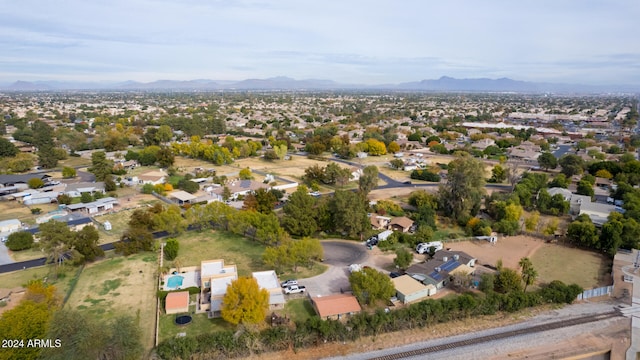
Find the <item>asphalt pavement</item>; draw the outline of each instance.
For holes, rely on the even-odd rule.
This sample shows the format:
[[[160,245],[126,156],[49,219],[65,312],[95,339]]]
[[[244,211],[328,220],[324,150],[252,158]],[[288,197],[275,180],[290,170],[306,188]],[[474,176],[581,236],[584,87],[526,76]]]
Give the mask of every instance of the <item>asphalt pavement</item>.
[[[14,262],[11,258],[8,253],[8,250],[4,243],[0,242],[0,265],[9,264]]]

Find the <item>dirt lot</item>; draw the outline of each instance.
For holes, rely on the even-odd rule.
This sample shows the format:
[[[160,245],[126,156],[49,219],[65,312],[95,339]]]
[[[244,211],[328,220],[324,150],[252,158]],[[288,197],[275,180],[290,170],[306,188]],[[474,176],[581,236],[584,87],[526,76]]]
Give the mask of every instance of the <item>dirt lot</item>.
[[[80,310],[102,319],[110,319],[119,315],[139,316],[142,329],[142,338],[145,349],[150,350],[153,344],[156,302],[155,294],[157,279],[158,255],[153,253],[143,253],[138,255],[108,259],[88,265],[83,271],[72,294],[66,304],[70,308]]]

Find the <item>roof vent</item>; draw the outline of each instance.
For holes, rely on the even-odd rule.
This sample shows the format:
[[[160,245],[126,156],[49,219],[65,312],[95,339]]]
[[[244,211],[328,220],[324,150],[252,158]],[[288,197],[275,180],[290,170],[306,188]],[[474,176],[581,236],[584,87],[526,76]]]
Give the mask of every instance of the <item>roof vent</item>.
[[[458,259],[459,261],[459,255],[458,254],[454,254],[453,257],[453,259],[457,261]]]
[[[442,271],[441,270],[441,268],[439,267],[435,267],[435,271],[438,272]]]
[[[447,256],[443,256],[442,260],[443,262],[447,262],[448,261],[448,257]]]

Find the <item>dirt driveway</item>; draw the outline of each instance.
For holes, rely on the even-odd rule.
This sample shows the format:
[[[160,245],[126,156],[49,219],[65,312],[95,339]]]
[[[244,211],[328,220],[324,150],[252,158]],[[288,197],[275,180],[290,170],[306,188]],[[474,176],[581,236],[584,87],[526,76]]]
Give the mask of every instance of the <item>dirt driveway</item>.
[[[360,242],[341,240],[328,240],[321,242],[324,250],[324,264],[328,265],[328,270],[322,274],[314,277],[300,280],[300,284],[306,286],[309,295],[311,296],[335,294],[350,288],[348,278],[349,274],[348,265],[356,263],[360,264],[366,262],[369,256],[367,252],[367,248]]]

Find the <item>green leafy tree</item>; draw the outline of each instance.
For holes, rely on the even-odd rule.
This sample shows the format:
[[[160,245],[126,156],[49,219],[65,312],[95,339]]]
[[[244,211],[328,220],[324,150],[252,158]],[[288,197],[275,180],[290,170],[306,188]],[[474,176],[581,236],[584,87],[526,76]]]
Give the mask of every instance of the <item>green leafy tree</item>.
[[[282,225],[290,234],[298,236],[308,236],[314,233],[317,229],[317,225],[314,212],[314,209],[316,202],[315,198],[309,195],[306,186],[299,186],[294,193],[291,194],[283,208],[284,215],[281,219]]]
[[[227,288],[227,291],[222,301],[221,315],[224,320],[234,325],[242,324],[247,325],[257,324],[265,320],[269,304],[269,292],[265,289],[260,289],[256,279],[252,277],[241,277],[232,282]]]
[[[595,226],[587,215],[584,214],[577,217],[576,220],[569,224],[567,231],[567,235],[568,239],[575,243],[585,246],[593,248],[597,248],[598,242],[598,235],[597,230]]]
[[[518,291],[522,291],[522,284],[520,275],[514,270],[509,268],[501,268],[496,276],[495,281],[495,291],[501,293],[505,294]]]
[[[387,147],[388,152],[392,153],[396,153],[400,151],[400,147],[397,142],[393,141],[392,142],[391,141]]]
[[[104,181],[109,178],[112,173],[113,167],[113,163],[111,160],[107,160],[105,151],[98,151],[92,153],[92,166],[88,170],[93,173],[96,177],[96,181]]]
[[[179,244],[178,240],[174,238],[169,238],[171,239],[168,239],[165,246],[164,247],[164,255],[165,259],[171,261],[175,259],[178,255],[179,248]]]
[[[558,162],[561,167],[561,172],[569,178],[573,177],[571,176],[582,174],[584,167],[584,162],[582,158],[577,155],[573,154],[569,154],[562,156]]]
[[[70,167],[63,167],[62,172],[62,174],[63,178],[67,179],[69,178],[73,178],[77,176],[76,170],[74,168]]]
[[[549,188],[557,187],[564,188],[568,188],[571,182],[570,179],[567,178],[565,174],[560,173],[554,178],[552,182],[549,183]]]
[[[93,201],[93,197],[91,193],[87,192],[82,192],[81,195],[80,199],[82,203],[88,203]]]
[[[395,169],[402,169],[404,166],[404,161],[401,159],[396,159],[398,158],[391,160],[390,163],[391,167]]]
[[[158,131],[154,134],[159,144],[168,143],[173,137],[173,132],[171,128],[167,125],[162,125],[156,130]]]
[[[484,164],[479,160],[469,156],[463,156],[457,158],[448,164],[448,170],[447,183],[441,186],[438,192],[438,196],[440,205],[439,207],[445,214],[457,220],[467,218],[474,215],[479,211],[484,191]]]
[[[92,225],[83,227],[80,231],[75,233],[72,242],[72,247],[81,257],[81,259],[77,259],[77,262],[89,262],[93,261],[97,258],[104,256],[104,252],[99,245],[99,231]]]
[[[538,158],[537,160],[540,167],[547,171],[550,169],[554,169],[556,168],[558,164],[558,160],[556,158],[552,153],[548,152],[543,152]]]
[[[360,271],[355,271],[350,274],[349,281],[354,295],[358,300],[362,304],[368,305],[376,303],[378,301],[388,301],[395,293],[395,289],[389,277],[383,273],[371,268],[365,268]]]
[[[183,190],[191,194],[195,193],[200,189],[199,184],[193,181],[185,179],[180,179],[177,185],[179,189]]]
[[[30,189],[37,189],[42,187],[44,186],[44,182],[42,179],[38,178],[30,178],[27,183]]]
[[[23,153],[19,153],[13,158],[7,158],[7,167],[13,172],[21,173],[29,171],[34,167],[35,163],[35,157],[31,154]]]
[[[5,243],[8,249],[14,251],[18,251],[28,249],[32,247],[34,243],[33,235],[31,233],[24,231],[15,232],[10,234],[7,239],[6,243]]]
[[[580,180],[577,185],[576,193],[580,195],[584,195],[593,198],[595,194],[592,183],[586,180]]]
[[[53,220],[51,220],[45,223],[39,225],[39,245],[47,257],[49,262],[56,264],[55,269],[57,273],[58,268],[65,260],[65,254],[72,249],[72,242],[74,235],[65,223]]]
[[[171,234],[180,234],[185,231],[187,226],[186,221],[183,217],[181,211],[180,206],[173,204],[168,206],[161,211],[153,215],[153,230],[160,231],[166,231]]]
[[[371,165],[363,168],[363,173],[360,177],[358,181],[359,187],[359,191],[362,192],[365,197],[374,189],[378,186],[378,169],[375,165]]]
[[[368,151],[369,154],[375,156],[385,155],[387,153],[387,149],[384,142],[371,138],[370,137],[365,143],[367,147]]]
[[[337,231],[344,232],[351,237],[355,237],[361,234],[371,226],[367,214],[367,203],[356,193],[348,191],[343,191],[337,190],[329,203],[329,212],[331,215],[332,228]]]
[[[175,157],[171,148],[164,146],[159,149],[156,155],[157,161],[159,166],[163,168],[167,168],[171,167],[174,163],[175,161]]]
[[[1,137],[0,138],[0,157],[4,158],[5,157],[12,157],[16,156],[19,152],[19,151],[15,145],[5,138]]]
[[[256,201],[256,211],[264,214],[268,214],[272,213],[277,199],[273,192],[265,189],[266,188],[260,188],[255,191],[253,195]]]
[[[239,171],[239,178],[242,180],[249,180],[253,179],[252,173],[250,169],[249,168],[245,168]]]
[[[413,261],[413,254],[405,249],[403,246],[402,248],[398,248],[395,252],[396,256],[393,261],[395,266],[400,269],[405,270],[410,266]]]
[[[489,181],[489,182],[496,183],[501,183],[505,181],[507,177],[507,170],[500,165],[498,164],[492,168],[492,176]]]

